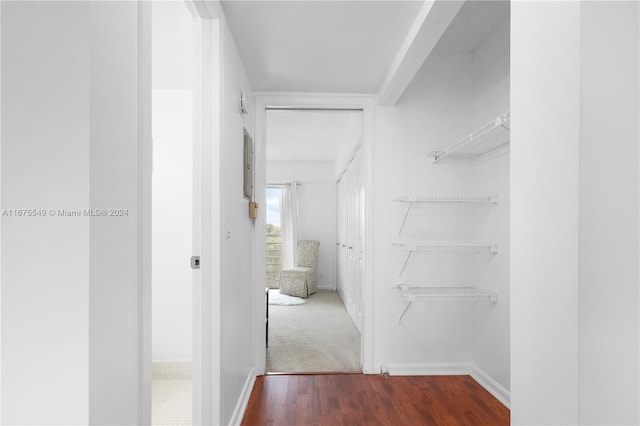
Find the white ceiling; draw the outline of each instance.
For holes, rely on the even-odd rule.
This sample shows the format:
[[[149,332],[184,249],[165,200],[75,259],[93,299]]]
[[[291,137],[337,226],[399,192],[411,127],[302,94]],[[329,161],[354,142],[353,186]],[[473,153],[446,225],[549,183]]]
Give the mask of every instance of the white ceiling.
[[[261,91],[341,92],[354,93],[373,93],[377,92],[423,1],[326,1],[222,1],[223,9],[254,90]]]
[[[353,0],[349,1],[323,0],[289,0],[285,1],[265,0],[222,0],[222,6],[254,91],[363,93],[377,93],[423,4],[424,0]],[[467,0],[435,48],[441,51],[472,52],[497,24],[509,16],[509,0]]]
[[[345,131],[354,114],[360,115],[361,112],[340,111],[296,110],[268,110],[266,120],[267,161],[316,161],[333,162],[341,144],[353,142],[344,140]]]
[[[319,1],[296,0],[282,1],[263,0],[257,1],[228,0],[222,2],[226,17],[254,91],[321,92],[352,93],[377,93],[396,55],[424,2],[399,0],[391,1],[370,0],[342,1],[325,0]],[[271,161],[334,161],[352,112],[288,110],[270,110],[267,115],[267,159]],[[435,48],[442,51],[471,52],[509,13],[509,1],[467,0]]]

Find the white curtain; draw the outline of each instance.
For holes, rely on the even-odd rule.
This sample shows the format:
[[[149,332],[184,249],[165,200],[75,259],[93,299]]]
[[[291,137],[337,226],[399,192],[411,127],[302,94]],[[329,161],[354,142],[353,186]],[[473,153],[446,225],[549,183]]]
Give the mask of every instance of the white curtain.
[[[293,182],[290,184],[283,186],[281,193],[280,202],[281,231],[282,241],[282,254],[283,268],[289,268],[295,266],[295,260],[297,244],[298,209],[297,196],[297,183]]]

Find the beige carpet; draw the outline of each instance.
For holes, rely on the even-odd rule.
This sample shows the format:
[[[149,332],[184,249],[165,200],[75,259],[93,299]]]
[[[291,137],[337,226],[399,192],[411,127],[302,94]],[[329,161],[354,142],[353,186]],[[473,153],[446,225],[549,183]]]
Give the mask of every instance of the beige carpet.
[[[269,346],[267,350],[267,372],[350,372],[361,371],[360,362],[360,335],[336,292],[322,290],[307,298],[304,304],[288,306],[269,305]]]

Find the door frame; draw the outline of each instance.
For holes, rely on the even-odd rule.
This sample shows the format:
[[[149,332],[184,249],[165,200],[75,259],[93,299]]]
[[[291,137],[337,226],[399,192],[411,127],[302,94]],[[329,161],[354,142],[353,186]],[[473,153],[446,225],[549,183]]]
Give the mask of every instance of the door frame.
[[[217,311],[212,288],[216,270],[220,270],[214,245],[214,205],[217,201],[217,194],[211,179],[214,174],[213,153],[219,141],[219,74],[220,10],[207,8],[204,0],[183,0],[194,18],[194,160],[194,197],[199,198],[199,204],[194,206],[194,231],[200,234],[199,250],[194,244],[194,255],[201,256],[201,269],[194,272],[193,369],[193,424],[216,424],[220,409],[214,396],[219,395],[219,382],[215,380],[214,369],[219,363],[219,335],[212,326],[215,313],[219,314],[219,303]],[[138,86],[139,124],[138,188],[140,193],[138,206],[139,244],[138,258],[139,272],[139,321],[138,424],[151,426],[152,418],[152,198],[152,179],[153,149],[151,125],[152,111],[152,63],[151,59],[152,41],[151,25],[152,19],[152,2],[138,2],[139,82]],[[190,260],[184,259],[185,264]]]
[[[373,213],[374,209],[373,172],[375,95],[354,95],[276,92],[256,92],[254,96],[255,120],[255,186],[256,200],[264,206],[266,181],[266,109],[271,108],[329,109],[346,109],[361,110],[363,114],[363,140],[362,140],[365,194],[364,209],[364,243],[363,312],[363,324],[361,344],[362,366],[364,374],[377,374],[373,369],[373,247]],[[254,364],[257,375],[264,375],[266,371],[265,322],[266,310],[264,289],[265,285],[264,273],[265,269],[264,249],[265,245],[265,236],[263,232],[256,232],[254,246],[255,297],[254,340]],[[265,229],[266,223],[265,209],[262,209],[256,220],[256,229]]]

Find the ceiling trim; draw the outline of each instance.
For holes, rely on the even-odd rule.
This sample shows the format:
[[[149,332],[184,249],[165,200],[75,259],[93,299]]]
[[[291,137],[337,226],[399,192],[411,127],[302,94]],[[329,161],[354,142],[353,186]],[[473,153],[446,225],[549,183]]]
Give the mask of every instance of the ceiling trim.
[[[439,40],[459,11],[465,0],[425,0],[396,57],[390,67],[378,93],[378,105],[390,106],[395,104],[411,82],[423,63],[433,50]]]

